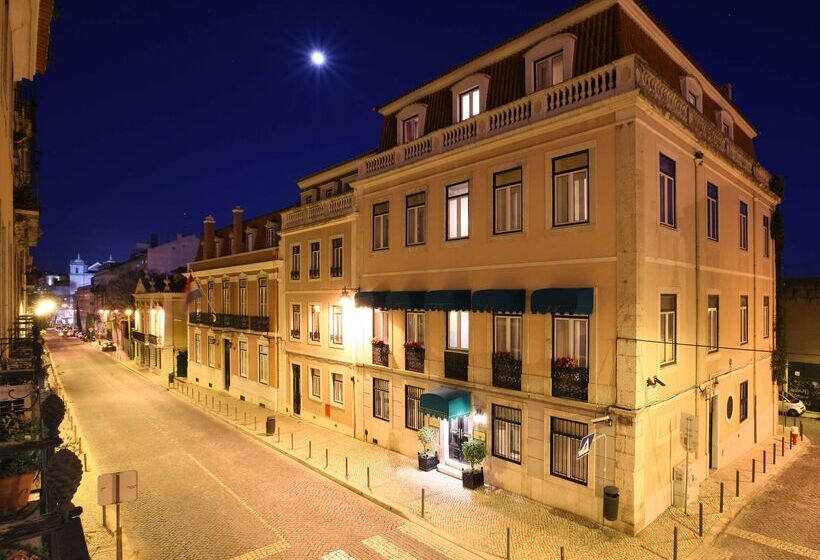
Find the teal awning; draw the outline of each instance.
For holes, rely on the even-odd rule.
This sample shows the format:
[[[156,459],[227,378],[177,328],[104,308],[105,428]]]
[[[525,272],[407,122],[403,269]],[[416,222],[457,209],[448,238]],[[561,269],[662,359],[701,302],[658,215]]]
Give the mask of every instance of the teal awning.
[[[424,310],[424,304],[425,292],[421,291],[399,291],[397,292],[388,292],[385,300],[384,309],[399,310]]]
[[[590,315],[593,309],[594,288],[548,288],[534,291],[531,296],[531,312],[545,314]]]
[[[388,292],[384,291],[364,292],[359,291],[355,295],[355,303],[356,307],[384,308],[386,296]]]
[[[471,303],[471,292],[468,290],[440,290],[436,291],[431,291],[426,293],[424,301],[424,309],[430,311],[469,311]]]
[[[467,415],[471,413],[471,396],[469,392],[457,389],[444,387],[441,387],[436,389],[422,394],[420,398],[420,407],[422,412],[435,417],[447,419]]]
[[[471,306],[472,311],[479,312],[523,313],[525,309],[525,290],[484,290],[473,292]]]

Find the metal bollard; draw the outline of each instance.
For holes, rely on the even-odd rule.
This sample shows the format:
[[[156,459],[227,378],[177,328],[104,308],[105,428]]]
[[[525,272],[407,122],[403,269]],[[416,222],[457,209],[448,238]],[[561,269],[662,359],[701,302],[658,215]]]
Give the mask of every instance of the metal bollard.
[[[277,443],[280,443],[281,441],[281,427],[278,427],[277,430]]]
[[[255,432],[257,429],[257,417],[254,417],[254,428],[253,428]]]
[[[370,489],[370,468],[368,465],[366,473],[367,475],[367,488]]]
[[[312,454],[312,441],[309,440],[308,453],[308,459],[310,459]]]
[[[736,470],[736,497],[740,497],[740,477],[739,470]]]
[[[800,421],[799,428],[800,440],[802,443],[803,439],[803,423],[801,419]]]
[[[506,560],[510,560],[511,558],[511,531],[509,527],[507,527],[506,532]]]
[[[790,436],[789,441],[789,449],[792,450],[793,448],[792,438]]]
[[[329,452],[328,448],[326,448],[325,459],[326,459],[325,464],[325,469],[327,469],[329,465]]]
[[[773,446],[772,457],[773,461],[773,465],[776,465],[776,443],[773,443],[772,446]]]
[[[763,473],[765,474],[767,471],[766,455],[766,451],[764,449],[763,452]]]
[[[243,414],[243,425],[246,425],[247,423],[247,411],[244,411]]]
[[[421,517],[424,518],[425,516],[425,490],[423,487],[421,490]]]
[[[82,440],[80,436],[78,439],[78,445],[79,453],[82,453]]]
[[[83,453],[83,464],[84,472],[89,472],[89,470],[87,464],[87,454],[85,453]]]
[[[560,560],[565,560],[565,548],[566,547],[562,546],[560,548]]]
[[[678,528],[676,525],[673,530],[673,560],[678,560]]]
[[[349,473],[348,468],[348,457],[345,457],[345,478],[347,481]]]
[[[752,460],[752,469],[751,480],[753,484],[755,482],[756,474],[756,461],[753,457]]]
[[[724,508],[724,484],[722,481],[720,484],[720,491],[719,508],[719,512],[723,514]]]
[[[294,448],[294,435],[295,434],[291,433],[291,443],[290,447],[292,451]]]
[[[699,537],[703,538],[703,503],[699,501]]]

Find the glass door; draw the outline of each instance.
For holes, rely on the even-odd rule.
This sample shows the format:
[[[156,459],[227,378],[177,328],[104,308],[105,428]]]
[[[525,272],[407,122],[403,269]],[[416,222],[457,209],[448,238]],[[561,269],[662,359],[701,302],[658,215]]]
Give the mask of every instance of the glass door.
[[[464,463],[465,461],[461,445],[469,439],[468,415],[449,419],[449,458]]]

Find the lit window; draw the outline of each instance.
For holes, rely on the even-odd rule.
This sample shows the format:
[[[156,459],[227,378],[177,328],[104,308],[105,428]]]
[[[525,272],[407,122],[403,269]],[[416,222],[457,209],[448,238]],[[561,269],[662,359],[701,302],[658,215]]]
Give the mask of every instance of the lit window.
[[[389,311],[376,309],[373,313],[373,337],[375,340],[387,343],[389,342]]]
[[[295,244],[292,248],[291,267],[291,280],[300,280],[300,275],[301,263],[300,246]]]
[[[748,319],[748,296],[744,295],[740,295],[740,344],[748,344],[748,339],[749,328]]]
[[[692,91],[687,91],[686,95],[686,99],[689,104],[696,108],[700,107],[699,106],[699,102],[700,96]]]
[[[198,363],[202,363],[201,348],[201,334],[198,332],[196,332],[194,338],[194,361]]]
[[[321,373],[319,369],[315,368],[310,368],[310,381],[311,395],[317,398],[321,398]]]
[[[213,368],[215,365],[215,338],[208,336],[208,366]]]
[[[748,250],[748,204],[742,201],[739,204],[739,245],[742,250]]]
[[[675,162],[661,153],[659,167],[659,184],[660,190],[659,195],[660,223],[674,228],[676,225],[676,209]]]
[[[231,301],[230,300],[230,282],[227,280],[223,280],[222,285],[222,310],[224,314],[229,314]]]
[[[389,421],[389,381],[373,377],[373,417],[388,421]]]
[[[770,314],[770,301],[769,296],[763,296],[763,338],[768,338],[770,335],[770,323],[771,319]]]
[[[559,83],[563,81],[564,69],[564,61],[563,52],[558,52],[540,59],[534,63],[535,86],[536,90],[546,88]]]
[[[309,279],[316,279],[320,277],[320,242],[316,241],[317,242],[311,242],[310,247],[310,260]]]
[[[254,246],[255,240],[255,234],[249,231],[246,235],[246,251],[252,251],[256,248]]]
[[[425,226],[426,222],[425,218],[426,198],[426,194],[422,192],[407,196],[406,199],[406,244],[409,246],[423,244],[425,241]]]
[[[554,341],[553,356],[554,362],[560,366],[586,368],[588,367],[588,317],[554,317]]]
[[[389,202],[382,202],[373,206],[373,250],[380,250],[389,248]]]
[[[402,143],[407,143],[416,140],[419,136],[419,115],[413,115],[413,116],[403,120],[402,133]]]
[[[584,151],[553,159],[553,223],[557,226],[588,222],[589,194],[589,153]]]
[[[494,234],[522,231],[523,200],[522,193],[522,171],[520,167],[494,174]]]
[[[269,351],[267,346],[260,345],[258,348],[258,367],[259,383],[269,383]]]
[[[586,423],[573,421],[556,417],[550,417],[550,447],[551,451],[550,464],[550,475],[566,479],[586,486],[588,477],[588,455],[579,460],[576,458],[581,439],[588,434],[588,427]]]
[[[330,342],[333,344],[339,345],[343,344],[343,311],[341,306],[337,305],[331,306],[330,329]]]
[[[521,360],[522,324],[524,319],[519,315],[496,315],[494,318],[494,353],[509,353],[514,360]]]
[[[248,314],[247,297],[247,279],[239,279],[239,314],[244,316]]]
[[[676,322],[677,296],[674,294],[662,294],[660,297],[660,342],[661,340],[660,357],[661,365],[673,364],[676,360]]]
[[[261,317],[268,317],[268,297],[267,278],[258,278],[258,306],[257,315]]]
[[[334,403],[341,406],[344,402],[343,379],[343,375],[339,373],[332,373],[332,399]]]
[[[275,227],[268,227],[266,230],[266,239],[267,247],[271,248],[276,246],[276,231]]]
[[[469,235],[469,182],[464,182],[458,184],[447,186],[447,239],[450,240],[467,238]]]
[[[310,306],[310,312],[309,337],[310,341],[316,342],[320,342],[320,306],[316,304]]]
[[[331,261],[330,276],[335,278],[343,276],[343,238],[334,238],[332,241],[332,248]]]
[[[447,348],[451,350],[468,351],[469,347],[469,312],[465,311],[449,311],[447,318],[448,333],[447,344]]]
[[[425,314],[422,312],[407,312],[406,317],[407,324],[406,327],[406,343],[414,343],[424,347],[424,322]]]
[[[480,110],[480,97],[479,88],[477,87],[460,94],[459,97],[459,121],[464,121],[479,114]]]
[[[719,239],[719,210],[718,187],[710,183],[707,183],[707,238],[716,241]]]
[[[239,373],[240,377],[248,378],[248,347],[246,341],[239,341]]]
[[[300,333],[301,319],[301,304],[291,304],[291,322],[290,331],[292,339],[300,339],[301,331]]]
[[[719,295],[709,295],[708,298],[707,317],[708,325],[708,352],[716,352],[719,348]]]

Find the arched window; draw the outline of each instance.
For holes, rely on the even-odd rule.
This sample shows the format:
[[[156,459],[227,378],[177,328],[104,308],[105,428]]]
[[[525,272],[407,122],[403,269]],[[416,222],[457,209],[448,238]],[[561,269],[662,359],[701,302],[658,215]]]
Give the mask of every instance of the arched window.
[[[414,103],[398,112],[396,117],[397,135],[397,140],[399,144],[403,144],[411,142],[423,136],[425,132],[427,105],[422,103]]]
[[[452,96],[454,122],[460,122],[473,117],[482,112],[486,109],[486,102],[490,76],[478,73],[467,77],[461,80],[451,88]]]
[[[721,132],[729,138],[733,140],[734,134],[734,121],[730,113],[724,109],[718,109],[716,112],[716,122]]]
[[[552,86],[572,78],[576,37],[569,33],[562,33],[543,40],[529,50],[524,54],[525,64],[526,93],[530,94],[538,90]]]
[[[697,79],[688,75],[681,78],[681,82],[682,94],[685,100],[699,111],[703,112],[703,91],[701,86]]]

